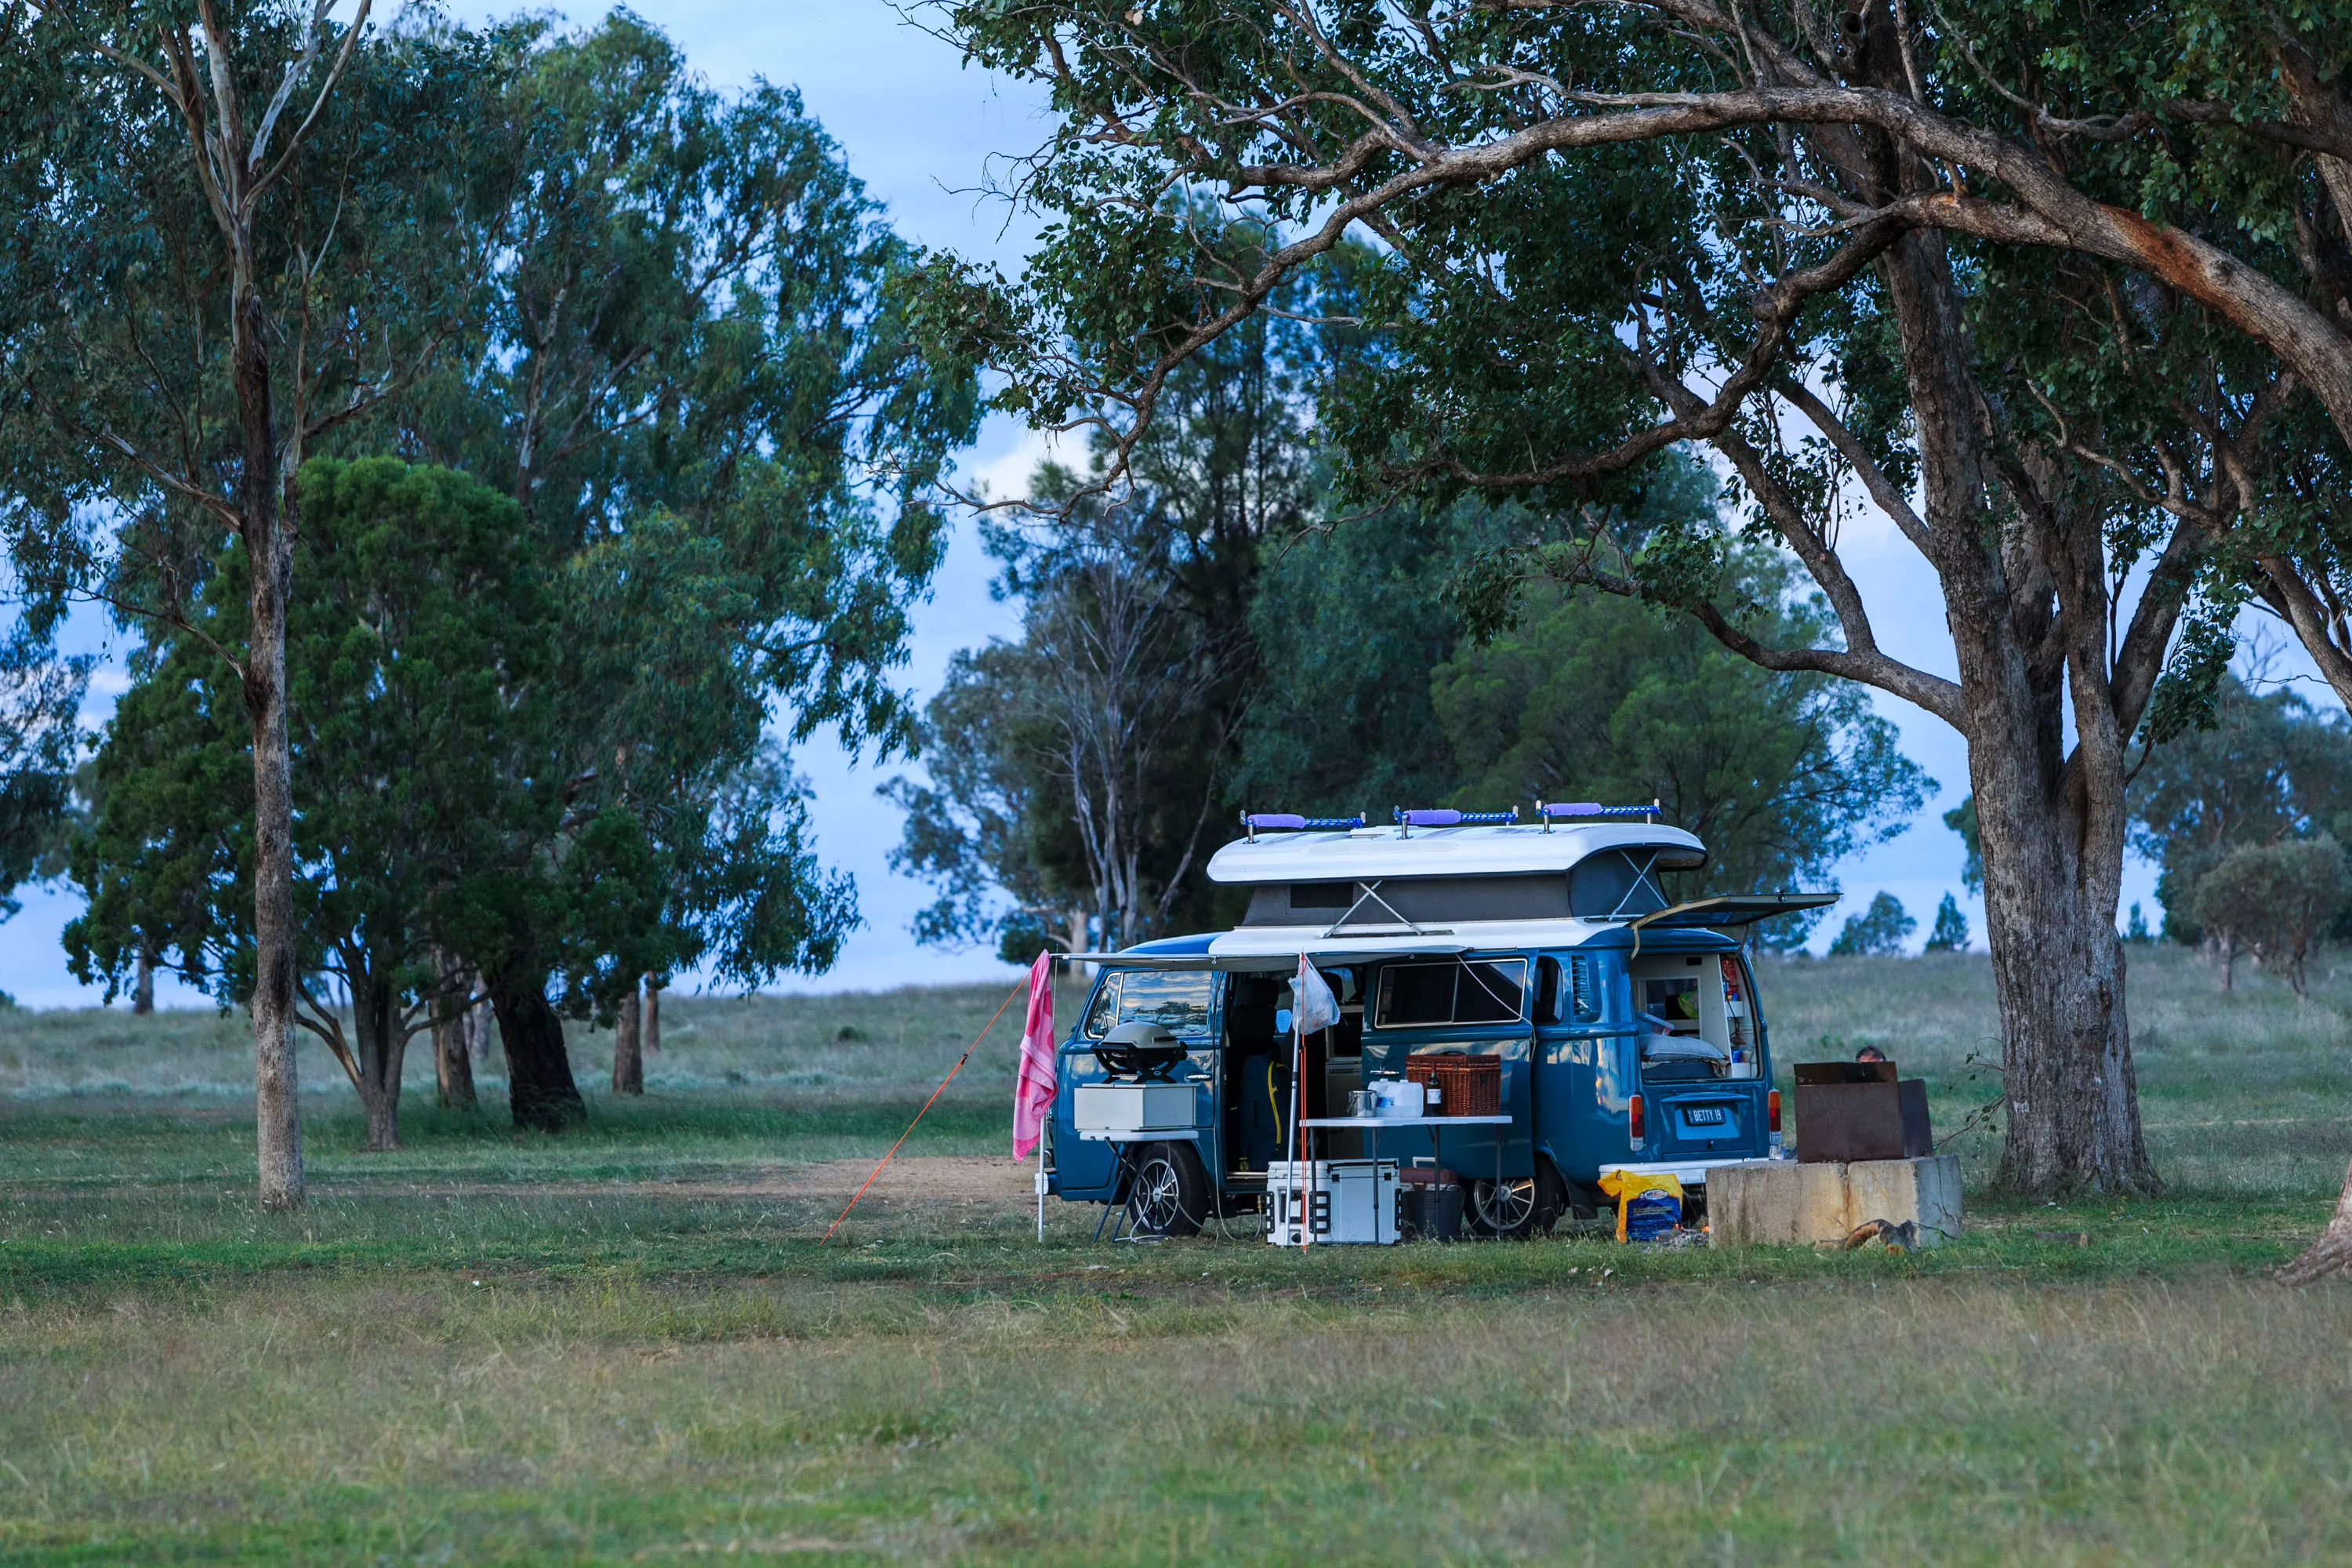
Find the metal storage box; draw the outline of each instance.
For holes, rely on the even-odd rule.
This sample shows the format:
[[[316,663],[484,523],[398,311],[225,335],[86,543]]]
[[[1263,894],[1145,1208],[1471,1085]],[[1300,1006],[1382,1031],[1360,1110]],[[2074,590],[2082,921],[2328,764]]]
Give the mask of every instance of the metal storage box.
[[[1073,1123],[1079,1135],[1129,1136],[1139,1133],[1191,1131],[1196,1126],[1196,1089],[1192,1082],[1170,1083],[1129,1083],[1079,1085],[1073,1089]]]

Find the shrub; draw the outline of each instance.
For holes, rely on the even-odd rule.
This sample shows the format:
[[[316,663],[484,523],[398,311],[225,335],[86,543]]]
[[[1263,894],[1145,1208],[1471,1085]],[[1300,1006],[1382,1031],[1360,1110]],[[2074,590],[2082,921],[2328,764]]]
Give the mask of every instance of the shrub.
[[[2196,917],[2221,949],[2224,965],[2223,990],[2232,987],[2235,959],[2241,949],[2251,953],[2266,967],[2285,974],[2298,997],[2306,994],[2305,963],[2316,938],[2352,899],[2352,874],[2347,871],[2343,849],[2332,837],[2324,835],[2231,850],[2197,882],[2193,906]]]
[[[1864,913],[1850,917],[1829,950],[1833,956],[1891,955],[1901,953],[1902,944],[1916,929],[1917,921],[1906,913],[1898,899],[1882,889]]]

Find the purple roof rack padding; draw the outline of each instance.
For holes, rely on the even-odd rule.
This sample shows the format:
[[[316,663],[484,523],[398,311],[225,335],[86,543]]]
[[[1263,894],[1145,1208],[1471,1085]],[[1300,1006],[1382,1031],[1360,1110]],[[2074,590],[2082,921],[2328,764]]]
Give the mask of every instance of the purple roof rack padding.
[[[1308,817],[1298,814],[1280,813],[1244,813],[1241,817],[1246,832],[1254,838],[1258,830],[1350,830],[1366,826],[1366,819],[1360,815],[1345,817]]]
[[[1610,806],[1593,803],[1542,803],[1539,808],[1541,815],[1547,818],[1586,817],[1647,817],[1657,814],[1659,808],[1655,803],[1633,805]]]
[[[1517,809],[1514,807],[1504,812],[1465,812],[1450,808],[1396,808],[1392,813],[1393,820],[1409,830],[1412,826],[1440,827],[1462,826],[1507,825],[1517,821]]]

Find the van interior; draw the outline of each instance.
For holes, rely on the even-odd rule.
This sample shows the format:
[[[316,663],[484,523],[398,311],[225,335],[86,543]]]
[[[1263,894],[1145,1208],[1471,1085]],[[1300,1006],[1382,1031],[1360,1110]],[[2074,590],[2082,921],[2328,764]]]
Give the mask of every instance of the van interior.
[[[1227,1124],[1224,1130],[1229,1175],[1262,1177],[1268,1160],[1279,1158],[1283,1137],[1290,1130],[1291,1038],[1279,1026],[1294,1001],[1289,975],[1240,973],[1229,975],[1223,1058]],[[1340,1006],[1338,1025],[1306,1037],[1298,1115],[1318,1117],[1347,1114],[1349,1090],[1360,1088],[1363,1006],[1359,970],[1337,968],[1322,972]],[[1318,1138],[1318,1158],[1353,1157],[1359,1134],[1335,1131]]]
[[[1652,1082],[1696,1081],[1754,1074],[1754,1026],[1745,973],[1736,954],[1706,952],[1651,954],[1633,961],[1631,969],[1643,1078]],[[1740,1059],[1740,1070],[1735,1070],[1735,1055]]]

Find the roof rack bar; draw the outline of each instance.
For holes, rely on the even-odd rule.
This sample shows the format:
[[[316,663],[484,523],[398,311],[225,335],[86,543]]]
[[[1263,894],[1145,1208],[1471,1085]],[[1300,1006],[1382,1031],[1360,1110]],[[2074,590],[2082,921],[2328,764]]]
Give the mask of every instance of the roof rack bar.
[[[1548,832],[1552,820],[1569,818],[1641,818],[1654,823],[1662,814],[1660,799],[1655,799],[1645,805],[1611,806],[1591,802],[1537,802],[1537,813]]]
[[[1402,828],[1404,837],[1409,837],[1411,828],[1415,826],[1434,827],[1463,826],[1504,825],[1517,822],[1518,809],[1515,806],[1505,812],[1464,812],[1449,808],[1392,808],[1392,821]]]
[[[1367,819],[1361,812],[1349,817],[1312,817],[1288,813],[1252,813],[1244,811],[1240,816],[1249,842],[1255,842],[1256,832],[1262,829],[1287,831],[1357,829],[1367,826]]]

